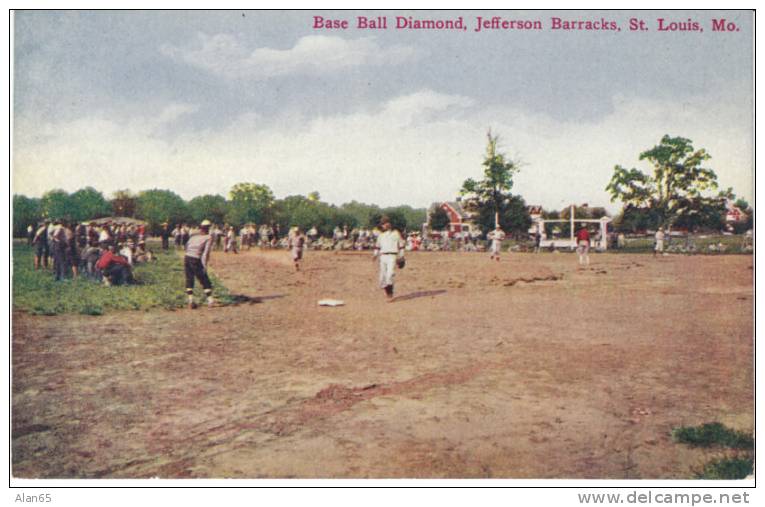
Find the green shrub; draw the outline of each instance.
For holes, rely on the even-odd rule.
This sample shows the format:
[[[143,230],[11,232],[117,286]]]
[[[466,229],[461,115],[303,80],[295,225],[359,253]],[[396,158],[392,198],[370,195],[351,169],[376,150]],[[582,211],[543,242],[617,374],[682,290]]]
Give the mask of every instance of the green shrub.
[[[672,433],[673,439],[677,442],[686,444],[697,447],[710,447],[714,445],[718,445],[735,449],[748,449],[753,448],[754,443],[751,435],[747,433],[730,429],[718,422],[706,423],[696,427],[682,427],[674,429]]]
[[[706,464],[701,472],[697,474],[697,478],[701,479],[716,480],[733,480],[744,479],[753,472],[753,456],[746,456],[744,457],[731,457],[716,459]]]

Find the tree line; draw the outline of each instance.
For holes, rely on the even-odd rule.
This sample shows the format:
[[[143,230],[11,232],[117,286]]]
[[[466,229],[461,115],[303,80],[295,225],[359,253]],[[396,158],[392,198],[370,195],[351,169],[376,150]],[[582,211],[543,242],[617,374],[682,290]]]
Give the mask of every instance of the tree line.
[[[306,230],[315,226],[322,235],[330,235],[335,227],[375,227],[383,214],[388,215],[394,227],[403,230],[418,230],[427,220],[434,231],[449,227],[449,217],[438,207],[428,210],[404,205],[386,208],[354,201],[337,206],[322,201],[318,192],[276,199],[269,186],[255,183],[239,183],[232,187],[227,197],[209,194],[186,201],[170,190],[154,189],[133,193],[128,190],[116,191],[110,199],[90,186],[70,194],[62,190],[51,190],[38,199],[19,195],[13,195],[13,234],[21,237],[29,225],[50,217],[79,222],[112,215],[137,218],[148,222],[151,231],[157,231],[162,223],[198,223],[204,219],[240,227],[247,223],[276,224],[283,230],[295,224]],[[705,164],[712,157],[703,149],[695,149],[689,139],[665,135],[658,145],[639,154],[639,160],[648,162],[653,170],[649,173],[616,165],[611,179],[606,188],[613,202],[622,202],[622,209],[611,224],[615,230],[629,232],[659,228],[684,228],[690,231],[724,229],[727,205],[731,201],[746,214],[746,221],[735,225],[744,230],[752,228],[753,210],[744,199],[736,199],[731,187],[719,192],[716,173]],[[526,235],[532,221],[523,197],[512,193],[513,180],[521,165],[497,150],[498,138],[489,132],[482,179],[465,179],[460,191],[462,207],[472,214],[474,222],[484,234],[498,225],[507,232],[518,237]],[[605,208],[576,208],[576,217],[598,218],[605,215]],[[568,218],[569,209],[543,212],[545,218]]]
[[[305,230],[315,226],[321,234],[330,236],[335,227],[372,227],[377,225],[382,215],[389,216],[393,224],[402,230],[418,230],[426,220],[426,210],[405,205],[384,208],[376,205],[352,201],[338,206],[322,201],[317,191],[306,195],[292,195],[278,200],[268,186],[254,183],[239,183],[232,187],[227,197],[211,194],[197,196],[187,201],[173,191],[164,189],[151,189],[134,193],[128,190],[115,191],[109,199],[101,192],[89,186],[72,193],[59,189],[50,190],[39,199],[17,194],[13,195],[13,235],[19,237],[23,236],[28,226],[36,224],[46,219],[58,219],[78,223],[111,216],[128,217],[146,221],[151,233],[158,233],[163,221],[172,224],[186,223],[195,224],[207,219],[219,224],[228,224],[238,228],[248,223],[277,224],[283,231],[296,224]]]

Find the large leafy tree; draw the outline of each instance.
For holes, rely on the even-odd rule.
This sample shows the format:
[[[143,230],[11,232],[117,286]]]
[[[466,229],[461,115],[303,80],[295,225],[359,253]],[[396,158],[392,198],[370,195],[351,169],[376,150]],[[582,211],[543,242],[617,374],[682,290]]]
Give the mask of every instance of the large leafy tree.
[[[112,207],[112,212],[115,216],[128,217],[134,217],[136,210],[136,197],[128,190],[119,190],[114,193],[110,202]]]
[[[313,226],[319,227],[330,222],[329,217],[331,213],[329,206],[319,200],[317,195],[315,199],[310,196],[295,195],[289,196],[275,202],[274,209],[275,220],[283,231],[292,226],[299,226],[302,230],[306,231]]]
[[[274,209],[275,199],[273,194],[269,187],[265,185],[253,183],[238,183],[231,188],[229,195],[229,202],[228,211],[226,215],[226,221],[234,225],[239,226],[249,222],[256,223],[271,222],[274,218]]]
[[[450,218],[447,212],[441,207],[437,206],[433,211],[430,216],[430,226],[431,230],[436,231],[441,231],[445,229],[449,226],[450,222]]]
[[[228,204],[224,196],[207,194],[192,198],[188,203],[188,207],[191,218],[195,224],[207,219],[217,224],[223,224],[228,208]]]
[[[42,214],[45,218],[52,219],[61,219],[69,221],[75,218],[75,211],[72,199],[66,191],[59,189],[55,189],[47,192],[42,196],[40,203]]]
[[[35,229],[41,218],[40,199],[26,197],[25,195],[14,194],[12,203],[13,219],[13,235],[20,238],[26,234],[26,228],[31,224]]]
[[[483,163],[484,169],[484,176],[482,180],[475,180],[471,178],[464,181],[460,194],[463,196],[463,206],[470,211],[477,212],[483,229],[493,229],[497,223],[504,228],[512,229],[526,223],[526,219],[521,217],[517,220],[506,216],[509,211],[513,216],[518,209],[518,199],[514,199],[511,193],[513,185],[513,179],[519,170],[518,164],[501,153],[497,151],[498,136],[493,136],[489,130],[486,155]],[[493,223],[488,223],[486,217],[493,218]]]
[[[652,209],[658,223],[653,225],[671,226],[684,217],[710,205],[717,197],[706,197],[703,192],[717,188],[717,177],[713,170],[702,166],[711,156],[703,149],[695,150],[690,139],[665,135],[658,145],[641,153],[638,159],[648,161],[652,167],[652,173],[648,174],[634,168],[626,169],[619,165],[615,166],[613,175],[606,189],[611,195],[612,202],[619,200],[627,207]]]
[[[479,210],[477,221],[482,231],[485,233],[493,229],[496,225],[496,220],[498,216],[500,226],[504,231],[508,231],[517,236],[522,236],[527,232],[531,225],[531,219],[524,199],[518,195],[512,195],[500,202],[499,207],[496,213],[490,207],[484,207]]]
[[[397,214],[402,216],[405,222],[406,228],[413,231],[420,230],[423,224],[426,220],[427,210],[423,208],[413,208],[408,205],[401,205],[399,206],[384,208],[382,212],[390,216],[391,215]]]
[[[108,216],[112,210],[111,206],[102,193],[91,187],[87,187],[77,191],[70,195],[74,215],[72,218],[80,222],[87,220]]]
[[[147,221],[151,230],[156,231],[162,222],[177,223],[188,221],[191,217],[186,203],[180,196],[169,190],[153,189],[140,192],[136,198],[136,217]]]

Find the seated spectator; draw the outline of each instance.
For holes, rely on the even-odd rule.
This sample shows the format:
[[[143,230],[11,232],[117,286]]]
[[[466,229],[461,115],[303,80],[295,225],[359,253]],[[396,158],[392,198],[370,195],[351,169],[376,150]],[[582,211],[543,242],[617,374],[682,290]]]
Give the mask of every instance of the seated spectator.
[[[104,280],[104,284],[108,286],[113,285],[120,285],[134,282],[130,265],[126,258],[116,253],[116,247],[112,245],[101,256],[96,264],[96,268],[103,274]]]
[[[140,241],[137,246],[134,252],[133,257],[133,263],[146,263],[154,260],[152,251],[146,249],[145,241]]]

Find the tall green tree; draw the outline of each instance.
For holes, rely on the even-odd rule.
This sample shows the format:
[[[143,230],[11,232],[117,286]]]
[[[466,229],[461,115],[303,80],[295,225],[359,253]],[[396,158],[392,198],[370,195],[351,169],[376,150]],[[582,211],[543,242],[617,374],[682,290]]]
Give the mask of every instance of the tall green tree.
[[[73,219],[79,222],[107,216],[111,213],[111,206],[102,193],[96,190],[92,187],[87,187],[74,192],[70,196],[74,214]]]
[[[498,215],[500,227],[515,236],[521,237],[526,235],[531,225],[531,220],[525,200],[520,195],[512,195],[500,202],[498,210],[496,213],[491,207],[482,207],[478,212],[477,222],[483,232],[485,233],[493,229],[496,225],[495,221]]]
[[[389,207],[382,210],[384,214],[390,215],[395,214],[400,214],[403,218],[405,222],[407,230],[420,230],[422,226],[426,221],[427,211],[425,208],[414,208],[408,205],[398,205],[400,206]]]
[[[136,198],[136,210],[135,214],[137,218],[144,220],[149,224],[150,230],[157,232],[162,222],[177,223],[190,221],[191,217],[187,204],[180,196],[169,190],[151,189],[139,193]]]
[[[274,209],[275,199],[273,194],[269,187],[265,185],[253,183],[238,183],[231,188],[229,195],[229,202],[228,211],[226,215],[226,221],[236,226],[240,226],[246,223],[258,223],[269,222],[274,219]]]
[[[512,201],[511,191],[514,183],[513,178],[519,171],[518,164],[501,153],[497,151],[498,136],[492,136],[491,131],[487,133],[488,140],[486,154],[483,164],[484,168],[484,178],[477,181],[471,178],[464,181],[460,194],[463,196],[463,206],[467,209],[485,217],[487,213],[493,214],[494,220],[503,224],[499,213],[510,208],[515,209],[516,205]]]
[[[367,226],[371,228],[378,227],[380,223],[382,216],[387,216],[393,229],[396,229],[403,233],[407,231],[407,220],[405,215],[399,210],[395,208],[388,208],[379,212],[373,213]]]
[[[206,219],[218,224],[224,224],[226,214],[228,211],[228,204],[224,196],[208,194],[192,198],[188,203],[188,208],[191,218],[194,223],[199,223]]]
[[[450,222],[450,218],[447,212],[441,207],[437,206],[433,211],[430,216],[430,226],[431,230],[436,231],[441,231],[449,227]]]
[[[22,237],[26,235],[26,228],[30,225],[36,228],[42,217],[40,203],[40,199],[31,198],[18,194],[14,194],[12,199],[13,225],[13,233],[14,237]]]
[[[68,221],[74,219],[75,211],[72,200],[66,191],[59,189],[55,189],[47,192],[41,197],[40,205],[43,217],[50,219],[62,219]]]
[[[619,200],[626,206],[655,210],[659,226],[670,226],[683,217],[704,206],[705,200],[714,199],[704,195],[705,191],[717,189],[717,178],[715,172],[702,165],[712,157],[703,149],[695,150],[690,139],[665,135],[658,145],[641,153],[638,159],[648,161],[652,167],[652,173],[646,173],[634,168],[628,170],[619,165],[615,166],[613,175],[606,189],[611,195],[612,202]]]

